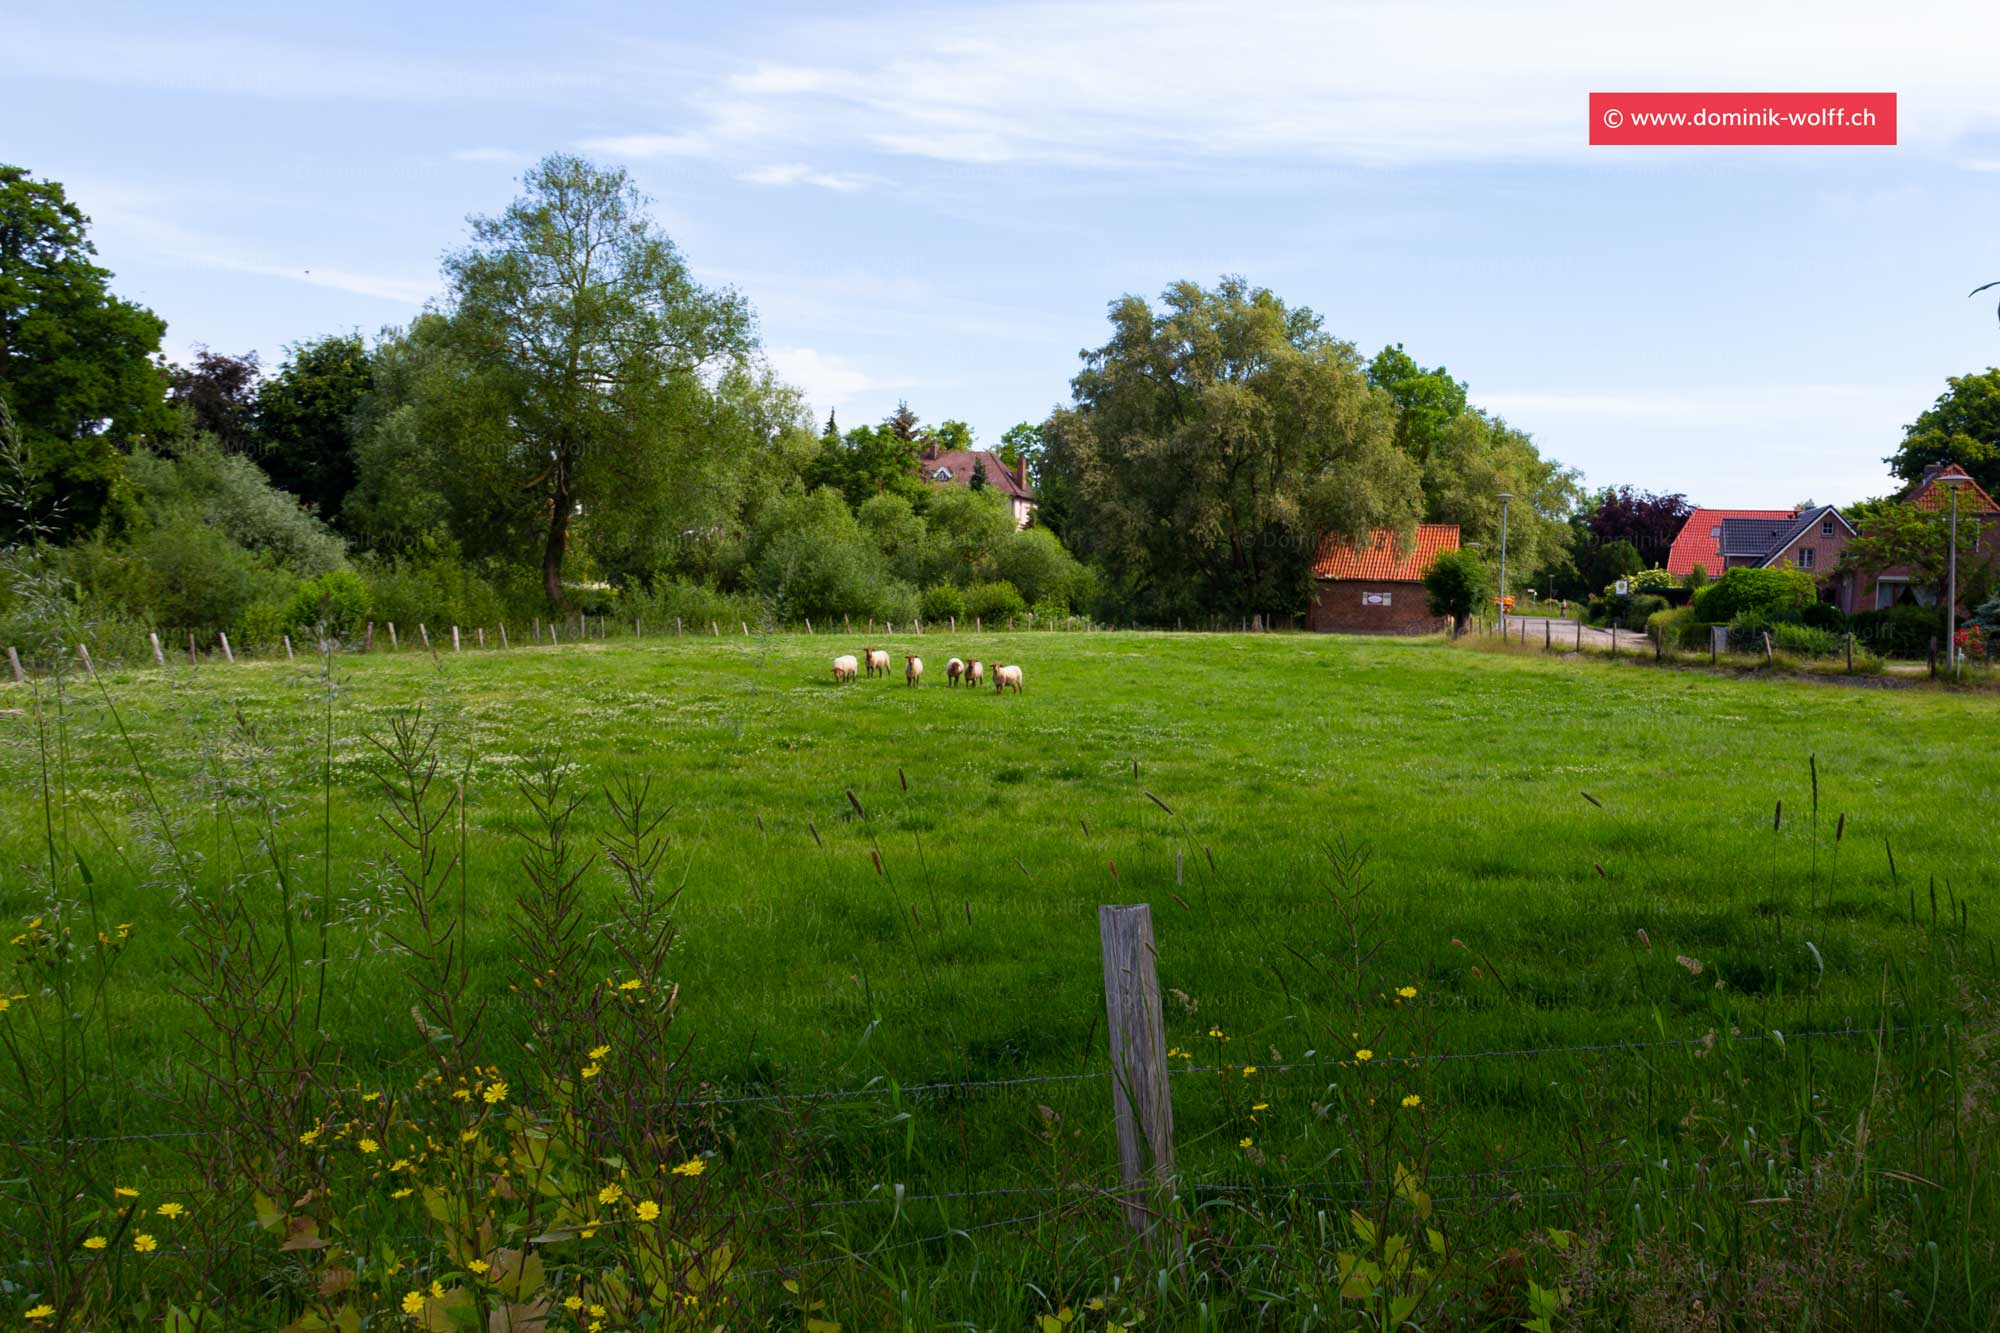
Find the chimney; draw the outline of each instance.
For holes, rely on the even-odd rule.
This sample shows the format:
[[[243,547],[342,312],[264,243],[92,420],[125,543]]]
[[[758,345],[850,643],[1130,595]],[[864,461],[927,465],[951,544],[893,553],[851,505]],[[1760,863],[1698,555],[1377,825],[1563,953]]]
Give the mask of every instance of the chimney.
[[[1014,469],[1016,479],[1021,489],[1025,491],[1028,487],[1025,456],[1017,456]]]
[[[922,454],[922,458],[926,461],[934,461],[938,456],[938,448],[934,442],[925,444]]]

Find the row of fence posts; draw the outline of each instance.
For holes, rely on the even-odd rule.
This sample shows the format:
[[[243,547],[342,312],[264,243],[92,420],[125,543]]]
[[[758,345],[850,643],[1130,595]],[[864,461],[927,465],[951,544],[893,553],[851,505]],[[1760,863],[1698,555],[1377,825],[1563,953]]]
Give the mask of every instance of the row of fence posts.
[[[561,646],[567,633],[571,641],[609,638],[608,617],[578,614],[562,622],[532,618],[530,628],[533,643]],[[15,646],[6,647],[6,658],[16,684],[26,683],[26,669]],[[166,654],[158,632],[147,633],[155,666],[166,666]],[[377,623],[369,620],[363,631],[362,652],[375,651]],[[217,634],[216,648],[230,665],[235,663],[234,651],[225,632]],[[187,656],[190,666],[199,664],[202,653],[194,633],[187,634]],[[382,622],[391,651],[400,651],[400,640],[395,622]],[[460,626],[450,627],[452,652],[464,651],[464,637]],[[508,650],[511,646],[506,623],[502,622],[496,626],[499,648]],[[423,650],[433,651],[426,622],[417,626]],[[280,638],[287,661],[296,660],[291,634]],[[478,649],[488,647],[484,626],[472,630]],[[688,632],[684,618],[675,617],[674,636],[683,637]],[[928,631],[920,618],[907,626],[910,632],[921,635]],[[643,619],[632,620],[633,638],[644,637]],[[865,621],[865,632],[872,635],[877,631],[877,621],[871,617]],[[973,632],[984,632],[983,617],[972,617]],[[747,621],[738,620],[742,637],[753,636]],[[842,616],[842,632],[853,633],[851,617]],[[321,636],[317,641],[322,654],[332,646],[331,641]],[[89,666],[88,649],[78,644],[79,659]],[[720,637],[719,621],[709,621],[711,637]],[[895,634],[895,622],[883,621],[882,633]],[[959,631],[956,615],[947,617],[952,633]],[[1016,617],[1008,616],[1005,630],[1016,631]],[[808,618],[803,622],[807,635],[818,633]]]
[[[1710,665],[1717,665],[1727,643],[1727,626],[1710,626]],[[1655,662],[1664,662],[1664,634],[1660,628],[1648,625],[1643,635],[1653,646]],[[1847,632],[1842,636],[1846,670],[1852,673],[1855,634]],[[1762,631],[1761,639],[1767,666],[1775,666],[1774,644],[1768,631]],[[1545,652],[1553,651],[1553,619],[1543,617]],[[1937,675],[1938,640],[1933,636],[1930,642],[1929,669],[1931,676]],[[1611,657],[1619,654],[1619,625],[1609,626]],[[1576,623],[1576,651],[1583,651],[1584,622],[1580,618]],[[1507,627],[1504,621],[1496,621],[1494,632],[1507,640]],[[1528,639],[1527,624],[1521,621],[1519,641],[1525,645]],[[1489,632],[1483,617],[1475,622],[1482,634]]]

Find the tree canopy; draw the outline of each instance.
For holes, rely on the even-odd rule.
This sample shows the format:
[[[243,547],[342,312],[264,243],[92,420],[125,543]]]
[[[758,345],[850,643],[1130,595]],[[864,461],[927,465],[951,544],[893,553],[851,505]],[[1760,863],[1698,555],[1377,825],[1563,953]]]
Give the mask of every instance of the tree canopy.
[[[1931,465],[1956,462],[1990,493],[2000,490],[2000,368],[1990,368],[1984,372],[1948,378],[1946,391],[1908,426],[1897,449],[1885,459],[1896,477],[1910,486],[1916,484]]]

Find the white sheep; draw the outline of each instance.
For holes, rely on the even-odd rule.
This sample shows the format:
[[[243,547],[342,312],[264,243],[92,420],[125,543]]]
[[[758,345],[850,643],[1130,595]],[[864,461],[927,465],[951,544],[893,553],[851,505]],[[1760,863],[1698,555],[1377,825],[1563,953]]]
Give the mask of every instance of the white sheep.
[[[977,659],[973,659],[967,664],[965,675],[968,685],[977,688],[983,684],[985,674],[983,664]]]
[[[890,657],[886,651],[869,648],[864,648],[867,673],[871,678],[879,673],[886,675],[890,669]]]
[[[965,671],[965,663],[957,657],[953,657],[948,660],[945,669],[949,686],[956,686],[960,683]]]
[[[911,687],[918,687],[924,671],[923,663],[919,657],[912,655],[906,655],[906,682]]]
[[[852,655],[843,655],[834,659],[832,666],[834,681],[839,682],[850,682],[856,679],[858,672],[857,658]]]
[[[1023,669],[1017,665],[996,666],[993,675],[997,693],[1004,693],[1007,687],[1011,685],[1017,694],[1023,691]]]

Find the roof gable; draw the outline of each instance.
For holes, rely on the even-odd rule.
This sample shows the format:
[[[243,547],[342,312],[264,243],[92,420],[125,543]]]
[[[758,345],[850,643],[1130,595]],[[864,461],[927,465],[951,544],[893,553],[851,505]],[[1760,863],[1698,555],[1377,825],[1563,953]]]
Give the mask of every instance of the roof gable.
[[[1835,506],[1822,505],[1801,512],[1794,523],[1782,532],[1766,553],[1761,565],[1767,567],[1784,556],[1796,541],[1830,519],[1846,529],[1848,536],[1859,535],[1854,527]]]
[[[1460,528],[1453,524],[1418,524],[1413,542],[1407,553],[1398,553],[1397,534],[1389,529],[1374,529],[1363,543],[1355,544],[1330,535],[1322,539],[1313,563],[1313,574],[1318,579],[1418,582],[1439,554],[1460,547]]]
[[[1758,510],[1748,509],[1719,509],[1697,508],[1691,513],[1671,546],[1666,566],[1669,572],[1683,577],[1691,573],[1695,565],[1700,564],[1711,573],[1720,573],[1719,528],[1728,519],[1790,520],[1797,512],[1791,508]]]
[[[1959,507],[1961,513],[1993,513],[1998,508],[1991,497],[1958,464],[1928,466],[1919,482],[1906,493],[1905,500],[1916,506],[1933,510],[1947,510],[1951,503],[1950,491],[1955,488],[1937,484],[1940,477],[1964,477],[1967,481],[1954,489],[1960,490]]]
[[[999,494],[1012,498],[1034,500],[1033,489],[1022,483],[1013,470],[995,454],[984,450],[936,450],[925,455],[919,462],[925,479],[936,483],[969,487],[979,463],[983,463],[988,486]]]

